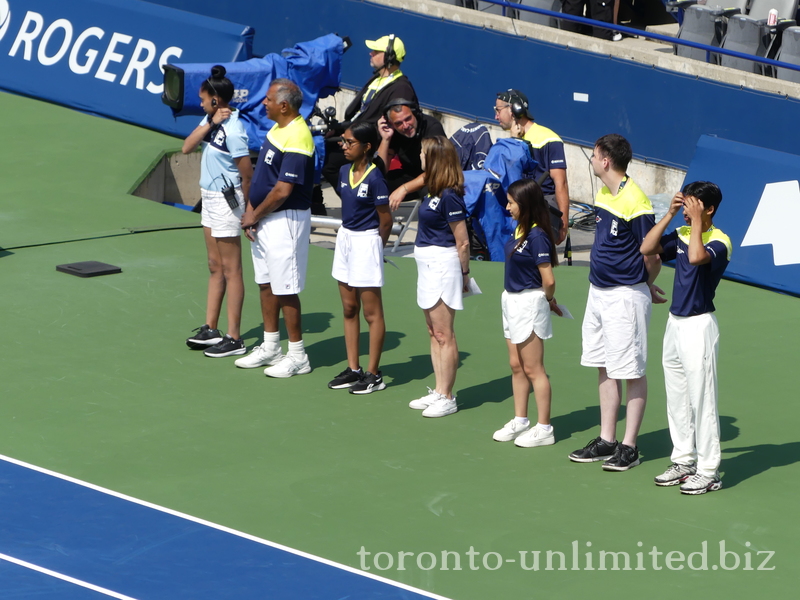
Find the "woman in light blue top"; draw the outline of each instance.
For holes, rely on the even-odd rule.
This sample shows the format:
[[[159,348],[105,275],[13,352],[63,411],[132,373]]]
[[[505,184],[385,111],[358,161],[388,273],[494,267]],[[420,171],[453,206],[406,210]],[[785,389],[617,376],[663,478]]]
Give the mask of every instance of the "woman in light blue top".
[[[202,107],[206,115],[199,125],[185,140],[182,150],[184,154],[189,154],[202,144],[201,175],[202,220],[210,274],[208,285],[206,321],[186,343],[191,349],[204,349],[207,357],[221,357],[244,354],[246,349],[239,330],[244,294],[241,255],[241,217],[247,202],[252,172],[247,136],[243,124],[239,119],[239,111],[228,106],[234,94],[233,84],[225,76],[225,68],[219,65],[212,68],[211,75],[200,87],[199,95]],[[223,298],[227,292],[228,332],[224,337],[218,327]]]

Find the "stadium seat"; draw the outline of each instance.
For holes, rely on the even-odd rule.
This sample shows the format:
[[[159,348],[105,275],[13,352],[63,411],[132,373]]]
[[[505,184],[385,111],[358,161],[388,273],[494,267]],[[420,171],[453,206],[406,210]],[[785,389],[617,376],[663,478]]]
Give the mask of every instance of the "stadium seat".
[[[518,10],[518,19],[525,22],[529,22],[556,28],[560,28],[560,20],[544,15],[522,10]],[[521,5],[548,10],[555,12],[561,12],[562,0],[521,0]]]
[[[684,11],[683,20],[677,37],[682,40],[690,41],[716,47],[720,47],[730,17],[745,11],[748,0],[714,0],[714,2],[720,1],[725,3],[724,7],[716,4],[699,5],[694,3],[694,0],[681,0],[677,2],[669,2],[670,9],[675,8]],[[707,52],[703,50],[675,44],[675,54],[682,57],[703,61],[716,62],[716,55],[707,56]]]
[[[798,0],[753,0],[747,15],[734,15],[729,19],[726,32],[721,44],[722,48],[762,57],[774,58],[780,46],[781,35],[782,31],[795,24],[794,19],[798,6]],[[753,61],[720,55],[719,64],[737,69],[771,76],[772,71]],[[778,10],[778,25],[774,28],[767,25],[768,12],[772,9]]]
[[[783,33],[781,46],[776,58],[780,61],[800,66],[800,27],[794,26],[786,29]],[[800,71],[796,71],[778,67],[776,75],[778,79],[800,83]]]

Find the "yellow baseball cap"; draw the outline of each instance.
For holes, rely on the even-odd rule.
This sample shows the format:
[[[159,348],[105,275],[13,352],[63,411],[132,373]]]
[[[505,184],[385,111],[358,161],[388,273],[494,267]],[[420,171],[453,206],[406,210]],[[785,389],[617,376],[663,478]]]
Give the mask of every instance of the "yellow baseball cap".
[[[390,34],[373,41],[368,39],[365,43],[370,50],[381,52],[386,52],[389,48],[391,42],[392,44],[392,48],[398,62],[402,62],[405,58],[406,52],[404,44],[400,38]]]

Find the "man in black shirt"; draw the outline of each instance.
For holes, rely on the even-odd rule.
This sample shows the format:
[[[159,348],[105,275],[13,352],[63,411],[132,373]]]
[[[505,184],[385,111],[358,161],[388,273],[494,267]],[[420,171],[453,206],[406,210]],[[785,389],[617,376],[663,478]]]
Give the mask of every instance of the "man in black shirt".
[[[386,105],[398,98],[406,98],[417,102],[417,96],[411,83],[399,68],[406,55],[405,45],[400,38],[391,33],[376,40],[367,40],[366,45],[370,50],[370,65],[374,71],[374,75],[364,86],[345,110],[344,120],[332,130],[331,135],[340,136],[352,123],[365,121],[376,124],[385,111]],[[335,189],[337,185],[339,170],[347,162],[338,143],[326,143],[326,157],[322,175]]]
[[[378,122],[381,143],[377,153],[386,166],[386,177],[390,192],[390,209],[395,210],[403,200],[418,198],[425,182],[420,157],[422,144],[422,140],[436,136],[446,137],[443,127],[438,120],[422,113],[416,101],[400,98],[389,103],[386,107],[384,115]]]

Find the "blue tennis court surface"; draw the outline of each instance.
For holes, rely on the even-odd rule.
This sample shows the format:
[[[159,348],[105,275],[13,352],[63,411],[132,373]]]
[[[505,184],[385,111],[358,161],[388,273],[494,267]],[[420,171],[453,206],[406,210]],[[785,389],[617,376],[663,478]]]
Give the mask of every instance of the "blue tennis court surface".
[[[416,600],[426,598],[442,598],[260,539],[128,497],[11,459],[0,455],[0,599],[27,598],[69,600],[113,598],[128,599],[245,599]]]

